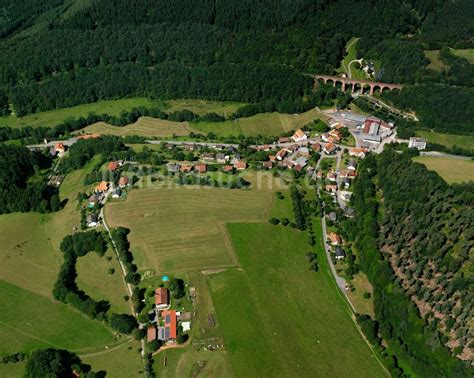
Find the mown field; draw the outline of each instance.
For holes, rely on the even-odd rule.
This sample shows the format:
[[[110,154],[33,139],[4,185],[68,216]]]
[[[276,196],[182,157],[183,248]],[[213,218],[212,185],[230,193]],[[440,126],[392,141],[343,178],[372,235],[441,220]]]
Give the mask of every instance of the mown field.
[[[224,224],[230,221],[260,221],[265,219],[270,210],[274,194],[265,190],[235,190],[191,186],[167,188],[133,190],[125,201],[110,203],[106,208],[105,214],[110,226],[123,226],[132,229],[129,238],[140,269],[151,268],[158,272],[174,272],[235,265],[236,261]]]
[[[384,376],[384,372],[356,328],[346,303],[338,292],[328,270],[327,262],[319,249],[320,273],[310,272],[304,255],[309,249],[306,234],[289,228],[262,223],[249,224],[231,224],[227,225],[241,265],[241,269],[232,268],[226,271],[209,277],[208,282],[223,332],[235,376],[289,376],[293,377],[313,375],[320,376],[344,376],[377,377]]]
[[[424,164],[428,169],[437,172],[443,179],[449,183],[460,183],[474,180],[474,161],[470,160],[464,160],[453,158],[426,156],[420,156],[413,159],[416,162]]]
[[[416,130],[416,134],[421,137],[432,143],[437,143],[449,147],[457,146],[465,149],[474,150],[474,136],[466,135],[462,135],[439,133],[430,131]]]
[[[0,302],[2,306],[0,317],[0,355],[41,348],[53,347],[58,348],[65,348],[79,353],[89,351],[93,351],[115,343],[112,332],[105,324],[92,320],[67,305],[55,302],[48,298],[23,289],[4,281],[0,279]]]
[[[57,109],[33,114],[22,117],[17,117],[14,115],[4,117],[0,117],[0,126],[19,127],[31,126],[32,127],[53,127],[72,117],[74,118],[85,117],[90,113],[103,114],[105,113],[114,116],[119,116],[122,111],[128,111],[135,107],[158,108],[170,112],[186,109],[190,110],[197,114],[201,115],[212,112],[227,116],[235,112],[244,103],[211,101],[188,99],[190,100],[171,100],[167,101],[153,100],[146,98],[135,97],[115,100],[101,101],[94,103],[80,105],[68,108]]]
[[[147,117],[143,117],[133,124],[121,127],[111,125],[104,122],[98,122],[85,128],[78,132],[78,134],[87,133],[97,133],[107,135],[115,135],[119,136],[136,135],[145,137],[162,138],[171,137],[174,135],[178,136],[189,135],[190,130],[186,122],[175,122]]]
[[[438,50],[425,50],[424,53],[425,57],[429,59],[430,63],[427,67],[435,71],[441,71],[446,69],[450,67],[447,65],[441,60],[439,55],[440,51]]]

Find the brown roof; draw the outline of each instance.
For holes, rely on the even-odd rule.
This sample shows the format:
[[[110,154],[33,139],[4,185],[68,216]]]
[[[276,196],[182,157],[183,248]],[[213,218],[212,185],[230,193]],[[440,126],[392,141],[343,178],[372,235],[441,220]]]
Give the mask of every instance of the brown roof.
[[[110,171],[114,171],[118,169],[119,165],[119,163],[117,162],[109,162],[107,166],[107,169]]]
[[[181,165],[180,166],[180,171],[183,172],[190,172],[193,168],[193,166],[191,165],[187,165],[183,164]]]
[[[342,241],[340,236],[337,234],[333,232],[332,232],[328,234],[329,239],[330,239],[332,244],[341,244]]]
[[[265,161],[267,162],[263,162],[263,167],[268,168],[266,169],[271,169],[273,167],[273,163],[270,161]]]
[[[155,340],[156,340],[157,336],[157,329],[153,326],[149,326],[147,330],[147,342],[151,342]]]
[[[242,170],[246,168],[247,166],[246,162],[244,161],[238,161],[234,163],[234,168],[238,170]]]
[[[290,142],[290,138],[286,137],[282,137],[278,139],[279,143],[288,143]]]
[[[60,150],[65,151],[65,147],[63,143],[58,143],[56,144],[55,145],[55,150]]]
[[[234,169],[232,165],[226,165],[222,167],[222,170],[226,172],[229,172],[233,170]]]
[[[155,305],[167,305],[169,300],[169,296],[168,289],[161,287],[155,289]]]

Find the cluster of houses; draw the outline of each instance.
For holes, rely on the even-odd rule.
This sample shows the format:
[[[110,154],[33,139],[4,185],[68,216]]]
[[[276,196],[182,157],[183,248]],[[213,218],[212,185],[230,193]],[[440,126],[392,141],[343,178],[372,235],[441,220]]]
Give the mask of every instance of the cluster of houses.
[[[95,187],[93,192],[88,199],[88,209],[96,209],[98,205],[103,204],[110,191],[111,198],[120,198],[123,190],[129,186],[129,178],[125,176],[121,176],[118,181],[117,186],[108,181],[100,181]],[[87,227],[95,227],[100,225],[100,220],[97,212],[93,211],[87,215],[86,220]],[[111,172],[117,171],[121,166],[123,162],[118,162],[114,161],[107,164],[107,170]]]
[[[343,259],[347,256],[346,255],[342,247],[343,242],[342,238],[338,234],[334,232],[331,232],[327,235],[328,239],[328,244],[330,245],[331,249],[331,250],[334,254],[336,259],[339,260]]]
[[[189,331],[191,327],[191,321],[192,314],[189,312],[181,312],[170,309],[170,294],[168,289],[163,287],[155,288],[155,308],[150,312],[151,318],[151,324],[147,329],[147,342],[152,342],[156,340],[171,343],[175,343],[178,335],[178,325],[180,325],[183,332]]]

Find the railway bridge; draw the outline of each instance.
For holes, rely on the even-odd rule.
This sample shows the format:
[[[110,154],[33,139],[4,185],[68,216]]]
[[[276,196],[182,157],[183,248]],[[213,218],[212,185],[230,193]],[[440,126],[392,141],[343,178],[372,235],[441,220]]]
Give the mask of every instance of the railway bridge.
[[[377,88],[381,92],[385,90],[401,90],[403,86],[399,84],[393,84],[378,82],[374,82],[366,80],[358,80],[341,77],[337,76],[323,75],[314,75],[314,79],[318,81],[322,81],[326,83],[332,82],[334,87],[335,86],[340,83],[342,87],[342,91],[346,91],[347,89],[351,88],[351,93],[354,93],[358,90],[360,90],[362,94],[366,88],[369,87],[369,94],[372,96]]]

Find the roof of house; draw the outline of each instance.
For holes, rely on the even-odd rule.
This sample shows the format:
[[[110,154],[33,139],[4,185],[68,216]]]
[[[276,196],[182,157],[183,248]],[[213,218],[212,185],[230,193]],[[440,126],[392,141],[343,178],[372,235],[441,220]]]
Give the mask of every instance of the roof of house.
[[[55,144],[54,148],[57,150],[63,150],[64,152],[65,148],[65,147],[63,143],[58,143],[56,144]]]
[[[337,185],[333,184],[329,184],[325,186],[325,190],[328,191],[333,191],[337,190]]]
[[[294,140],[304,138],[306,137],[306,134],[300,129],[298,129],[293,135],[292,137]]]
[[[86,219],[88,223],[95,222],[97,222],[98,218],[97,214],[93,213],[91,214],[89,214]]]
[[[341,237],[337,234],[333,232],[332,232],[328,234],[328,236],[331,241],[331,242],[335,244],[335,243],[340,244],[342,240],[341,241]]]
[[[181,166],[180,164],[180,171],[185,172],[190,172],[193,168],[193,166],[191,165],[182,164]]]
[[[152,326],[149,326],[147,330],[147,341],[150,342],[156,340],[157,336],[157,331],[156,327]]]
[[[335,256],[338,257],[345,257],[346,255],[344,251],[341,247],[339,247],[339,246],[335,248]]]
[[[113,162],[109,162],[107,166],[107,169],[110,171],[114,171],[118,169],[119,167],[119,163],[115,161]]]
[[[120,186],[124,186],[127,185],[129,181],[127,177],[123,176],[121,177],[120,178],[118,183]]]
[[[238,161],[234,163],[234,167],[237,169],[245,169],[247,167],[247,163],[244,161],[240,161],[242,160]]]
[[[196,171],[200,173],[205,173],[207,170],[207,165],[205,164],[196,164],[194,167],[195,171]]]
[[[336,220],[337,218],[337,216],[335,212],[330,212],[327,217],[328,217],[328,219],[332,220]]]
[[[273,167],[273,163],[270,161],[266,161],[262,163],[263,167],[270,169]]]
[[[214,159],[214,154],[210,153],[203,153],[201,156],[201,158],[206,159]]]
[[[332,143],[327,143],[325,147],[325,150],[328,151],[332,151],[336,148],[334,144]]]
[[[99,192],[107,191],[109,187],[110,184],[109,183],[105,181],[101,181],[95,188],[96,191],[101,191]]]
[[[167,170],[171,172],[175,172],[179,170],[179,164],[173,163],[168,163],[166,166]]]
[[[226,165],[222,167],[222,170],[226,172],[229,172],[233,170],[235,168],[231,165]]]
[[[155,305],[167,305],[169,300],[169,296],[168,289],[163,287],[160,287],[155,289]]]
[[[286,137],[282,137],[278,139],[278,142],[281,143],[288,143],[290,142],[290,138]]]
[[[166,310],[162,312],[162,317],[164,321],[165,325],[165,335],[166,339],[176,339],[177,335],[177,322],[176,311],[172,310]]]

